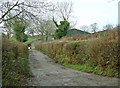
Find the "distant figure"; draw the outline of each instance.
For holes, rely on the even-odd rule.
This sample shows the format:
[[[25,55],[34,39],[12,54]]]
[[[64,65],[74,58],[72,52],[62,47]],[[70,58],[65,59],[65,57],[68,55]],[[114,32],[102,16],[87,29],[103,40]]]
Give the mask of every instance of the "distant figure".
[[[38,38],[38,42],[42,42],[42,39],[40,38]]]
[[[41,41],[41,38],[38,38],[38,41]]]
[[[28,49],[31,49],[31,43],[28,44]]]

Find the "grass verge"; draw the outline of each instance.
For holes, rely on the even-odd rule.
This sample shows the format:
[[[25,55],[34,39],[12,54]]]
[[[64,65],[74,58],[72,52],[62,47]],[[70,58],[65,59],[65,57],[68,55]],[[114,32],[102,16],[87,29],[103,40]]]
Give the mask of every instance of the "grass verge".
[[[80,64],[69,64],[69,63],[63,63],[63,66],[69,67],[68,67],[82,72],[92,73],[97,75],[110,76],[110,77],[113,77],[114,76],[114,77],[118,77],[118,72],[116,70],[113,69],[111,69],[109,67],[108,68],[106,68],[106,71],[103,72],[101,67],[97,66],[96,67],[91,67],[91,66],[86,65],[85,63],[84,65],[80,65]],[[115,74],[116,73],[116,74]],[[114,75],[115,74],[115,75]]]
[[[99,74],[100,72],[100,68],[98,66],[94,68],[95,67],[91,67],[86,65],[80,65],[76,64],[72,65],[74,64],[64,63],[63,65],[74,69],[77,70],[84,72],[92,73]]]

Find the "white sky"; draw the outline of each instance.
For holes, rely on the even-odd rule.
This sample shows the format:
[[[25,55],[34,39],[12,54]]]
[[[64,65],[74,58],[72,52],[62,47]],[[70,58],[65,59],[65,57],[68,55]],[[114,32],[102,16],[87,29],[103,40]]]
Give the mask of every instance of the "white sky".
[[[69,20],[77,22],[76,26],[74,27],[80,29],[80,26],[84,25],[88,25],[88,26],[93,23],[95,22],[98,23],[99,29],[102,29],[103,26],[107,24],[111,24],[115,26],[117,23],[118,25],[118,3],[120,0],[113,0],[115,1],[111,0],[47,0],[50,1],[55,2],[70,1],[73,3],[72,14],[72,18]]]
[[[120,0],[113,0],[115,1],[111,0],[49,0],[54,2],[57,1],[55,2],[59,1],[57,2],[66,1],[72,1],[73,5],[72,17],[73,16],[75,17],[70,20],[74,20],[77,21],[76,28],[80,28],[81,25],[88,25],[88,26],[93,23],[96,22],[97,22],[100,29],[105,25],[107,24],[111,24],[115,26],[117,23],[118,25],[118,3]]]

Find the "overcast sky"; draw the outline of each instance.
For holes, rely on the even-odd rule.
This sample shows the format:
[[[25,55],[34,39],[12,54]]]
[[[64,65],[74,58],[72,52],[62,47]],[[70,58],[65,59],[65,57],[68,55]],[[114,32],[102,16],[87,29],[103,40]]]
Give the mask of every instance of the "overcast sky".
[[[56,2],[71,1],[73,4],[72,12],[72,16],[70,20],[73,21],[77,22],[76,26],[74,27],[80,29],[80,26],[84,25],[88,25],[88,26],[93,23],[95,22],[98,23],[99,29],[101,30],[104,25],[109,24],[115,25],[114,26],[118,24],[118,3],[120,0],[47,0],[49,1]]]
[[[73,8],[72,15],[74,19],[75,20],[77,21],[76,28],[80,28],[81,25],[88,25],[88,26],[93,23],[95,22],[98,23],[99,28],[101,29],[102,27],[103,26],[107,24],[111,24],[115,26],[117,23],[118,25],[118,3],[120,0],[49,0],[54,2],[57,1],[55,2],[59,1],[57,2],[68,1],[72,1],[73,5]]]

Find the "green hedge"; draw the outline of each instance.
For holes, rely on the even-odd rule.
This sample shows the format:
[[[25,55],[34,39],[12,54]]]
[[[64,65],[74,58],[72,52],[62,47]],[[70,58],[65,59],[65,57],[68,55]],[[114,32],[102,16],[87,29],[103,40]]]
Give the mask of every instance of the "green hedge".
[[[57,41],[49,42],[38,44],[35,47],[36,49],[41,51],[48,55],[52,58],[54,58],[55,61],[60,63],[63,64],[80,65],[81,67],[81,65],[93,68],[94,70],[90,72],[92,72],[94,73],[95,68],[99,68],[99,72],[94,74],[101,74],[99,75],[109,76],[118,77],[118,56],[117,58],[118,50],[118,41],[111,39],[112,40],[108,40],[105,38],[95,38],[86,40],[72,41],[67,42],[63,41]]]
[[[3,37],[2,42],[2,85],[5,86],[20,86],[27,82],[26,79],[31,76],[31,72],[29,67],[28,64],[28,53],[27,44],[14,41],[10,41],[5,38],[6,37]]]

